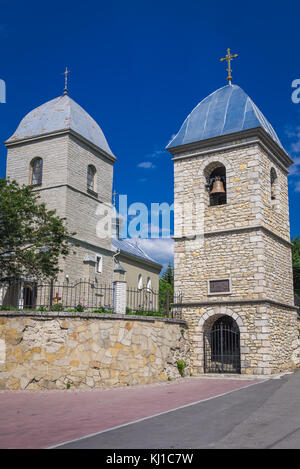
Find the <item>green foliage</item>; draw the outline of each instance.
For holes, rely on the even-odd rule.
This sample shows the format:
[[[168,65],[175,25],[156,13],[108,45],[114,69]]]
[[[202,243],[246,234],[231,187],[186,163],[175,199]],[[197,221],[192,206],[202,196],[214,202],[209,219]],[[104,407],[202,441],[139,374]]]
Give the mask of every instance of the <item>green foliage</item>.
[[[162,276],[159,281],[159,298],[160,310],[161,310],[165,309],[166,305],[167,290],[169,293],[169,300],[171,304],[173,302],[174,292],[174,269],[171,265],[170,262],[167,268],[163,273]]]
[[[17,309],[19,309],[11,306],[9,306],[1,305],[0,307],[0,311],[12,311]]]
[[[168,377],[168,381],[171,381],[172,379],[169,375]]]
[[[78,312],[83,312],[85,310],[84,306],[80,303],[75,307],[75,311]]]
[[[139,309],[135,311],[126,311],[126,315],[134,315],[147,316],[164,317],[166,316],[165,313],[162,313],[154,311],[149,311],[141,309]]]
[[[292,250],[293,273],[294,285],[295,292],[299,295],[300,295],[300,237],[298,236],[292,240],[293,245]]]
[[[47,210],[44,203],[39,202],[40,195],[33,190],[33,186],[19,186],[16,181],[5,180],[0,178],[0,281],[21,276],[34,277],[41,279],[56,278],[59,271],[58,265],[59,257],[69,255],[69,249],[67,241],[69,236],[76,234],[69,233],[64,223],[65,219],[55,216],[55,210]]]
[[[103,307],[99,307],[98,309],[91,311],[91,313],[106,314],[113,314],[113,311],[111,309],[107,309]]]
[[[71,385],[70,383],[67,383],[66,388],[69,389],[70,389]]]
[[[63,304],[61,303],[57,303],[52,306],[52,311],[58,312],[63,311]]]
[[[187,365],[185,361],[183,360],[178,360],[177,363],[177,367],[179,372],[182,378],[184,375],[184,370]]]

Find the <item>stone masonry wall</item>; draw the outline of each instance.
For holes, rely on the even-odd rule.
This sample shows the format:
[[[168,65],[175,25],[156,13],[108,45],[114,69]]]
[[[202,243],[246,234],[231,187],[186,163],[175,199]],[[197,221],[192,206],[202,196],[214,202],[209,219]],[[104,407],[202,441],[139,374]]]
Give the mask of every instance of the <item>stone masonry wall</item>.
[[[181,359],[187,362],[186,374],[189,375],[189,340],[185,321],[169,319],[128,317],[113,315],[97,315],[89,313],[26,313],[0,312],[0,389],[65,389],[69,386],[84,389],[99,387],[144,384],[178,377],[177,360]]]
[[[182,312],[188,324],[190,336],[191,350],[191,372],[195,375],[204,372],[203,332],[208,330],[216,319],[224,315],[230,316],[237,322],[240,332],[241,374],[248,374],[267,375],[293,369],[300,364],[299,322],[295,310],[275,306],[268,304],[255,305],[251,304],[237,305],[231,305],[226,306],[210,305],[199,307],[185,307]]]
[[[197,240],[187,240],[177,241],[175,247],[175,288],[182,293],[184,302],[188,302],[205,301],[209,300],[218,302],[230,298],[240,299],[258,298],[263,294],[260,282],[260,268],[263,264],[261,259],[253,254],[261,250],[263,255],[262,240],[262,234],[259,230],[247,232],[231,233],[225,233],[205,237],[202,247]],[[232,285],[232,293],[224,295],[208,295],[208,290],[207,281],[210,279],[223,279],[230,278]]]
[[[264,265],[265,269],[264,276],[264,287],[265,297],[277,301],[294,306],[293,272],[292,267],[292,251],[290,246],[278,241],[279,240],[270,235],[263,233],[264,257]]]

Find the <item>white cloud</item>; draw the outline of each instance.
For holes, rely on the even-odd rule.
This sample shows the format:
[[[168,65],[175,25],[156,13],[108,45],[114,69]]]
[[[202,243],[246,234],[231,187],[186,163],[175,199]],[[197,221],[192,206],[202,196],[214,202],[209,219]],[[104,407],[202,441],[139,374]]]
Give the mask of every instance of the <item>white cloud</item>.
[[[294,140],[291,144],[289,150],[292,156],[294,163],[289,169],[289,178],[290,176],[289,182],[293,187],[296,192],[300,192],[300,181],[297,180],[298,176],[300,176],[300,156],[296,156],[300,154],[300,127],[292,127],[290,126],[285,129],[285,132],[289,139]]]
[[[155,150],[157,151],[153,151],[152,153],[146,155],[146,158],[156,158],[160,156],[165,153],[167,153],[163,150]]]
[[[138,167],[146,169],[152,169],[156,167],[152,162],[146,161],[144,162],[142,162],[137,165]]]
[[[163,265],[164,270],[170,262],[173,266],[174,256],[174,239],[170,238],[161,239],[163,238],[158,238],[156,239],[139,239],[138,243],[145,252],[151,257],[158,262]]]
[[[289,169],[289,176],[291,176],[298,175],[300,170],[300,157],[294,157],[293,159],[294,163]]]

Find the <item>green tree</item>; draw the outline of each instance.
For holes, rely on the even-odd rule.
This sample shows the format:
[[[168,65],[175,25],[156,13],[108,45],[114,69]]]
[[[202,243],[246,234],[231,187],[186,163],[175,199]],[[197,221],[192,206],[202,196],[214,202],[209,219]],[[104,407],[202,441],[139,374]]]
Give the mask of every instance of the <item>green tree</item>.
[[[173,302],[174,292],[174,269],[171,265],[170,262],[168,266],[166,269],[163,273],[159,281],[159,293],[160,303],[161,309],[165,307],[166,303],[167,293],[168,290],[169,294],[169,300],[171,304]]]
[[[58,263],[60,255],[67,256],[69,252],[68,237],[75,233],[69,233],[64,223],[64,219],[56,216],[55,210],[47,210],[44,203],[40,203],[38,193],[30,186],[21,186],[15,181],[0,179],[0,281],[2,280],[24,276],[42,279],[55,278],[59,271]]]
[[[300,240],[299,235],[292,240],[293,245],[292,250],[293,273],[294,285],[295,292],[299,295],[300,295]]]

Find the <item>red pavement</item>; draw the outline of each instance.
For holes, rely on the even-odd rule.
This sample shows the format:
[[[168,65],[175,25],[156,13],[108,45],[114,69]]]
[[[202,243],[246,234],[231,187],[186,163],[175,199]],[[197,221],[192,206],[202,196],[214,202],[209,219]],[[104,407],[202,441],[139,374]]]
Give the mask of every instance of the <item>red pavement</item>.
[[[177,381],[152,385],[92,390],[88,391],[71,390],[57,391],[0,391],[0,448],[8,448],[12,449],[21,448],[45,448],[90,434],[98,432],[162,412],[248,386],[262,380],[251,380],[200,378],[186,378]]]

